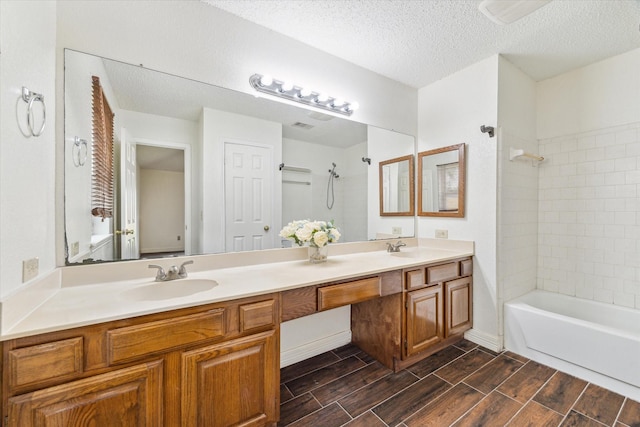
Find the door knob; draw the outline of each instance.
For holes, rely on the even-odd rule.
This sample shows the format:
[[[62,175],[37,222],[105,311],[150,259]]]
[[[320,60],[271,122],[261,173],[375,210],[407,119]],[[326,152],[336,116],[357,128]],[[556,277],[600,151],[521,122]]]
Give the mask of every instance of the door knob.
[[[264,231],[267,231],[267,233],[270,229],[271,228],[267,225],[264,226]]]

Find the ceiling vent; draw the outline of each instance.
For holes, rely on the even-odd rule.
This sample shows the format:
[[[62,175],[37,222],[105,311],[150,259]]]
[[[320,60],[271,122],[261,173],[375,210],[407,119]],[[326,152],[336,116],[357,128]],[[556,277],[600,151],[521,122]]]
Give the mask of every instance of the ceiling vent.
[[[309,130],[311,129],[315,126],[306,123],[300,122],[296,122],[291,125],[291,127],[302,128],[300,129]]]
[[[306,114],[310,117],[310,118],[321,121],[329,121],[335,118],[333,116],[326,114],[321,113],[319,112],[311,111]]]
[[[552,0],[483,0],[479,6],[479,10],[492,21],[498,24],[503,25],[510,24],[535,11],[551,1]]]

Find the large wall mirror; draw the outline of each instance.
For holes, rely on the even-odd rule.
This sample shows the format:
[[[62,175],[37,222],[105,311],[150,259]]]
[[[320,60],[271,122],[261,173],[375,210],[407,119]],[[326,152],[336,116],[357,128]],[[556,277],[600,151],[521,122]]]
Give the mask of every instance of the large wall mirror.
[[[386,160],[379,163],[379,182],[380,216],[411,216],[415,215],[414,192],[414,155],[410,155],[402,157]]]
[[[371,182],[370,167],[362,158],[388,158],[394,156],[384,142],[397,133],[315,111],[68,49],[65,53],[65,251],[67,264],[277,248],[290,245],[277,235],[282,225],[296,219],[315,219],[334,220],[342,232],[341,242],[366,241],[377,232],[386,232],[387,224],[371,226],[369,201],[378,199],[378,184]],[[113,188],[112,205],[96,209],[102,215],[92,216],[91,199],[95,189],[91,181],[99,159],[93,159],[95,134],[92,81],[94,76],[99,78],[100,90],[112,114],[112,123],[105,125],[113,134]],[[405,225],[403,235],[415,235],[413,226]],[[407,135],[413,147],[416,139]]]
[[[457,217],[464,217],[465,211],[465,143],[450,146],[418,153],[418,216]]]

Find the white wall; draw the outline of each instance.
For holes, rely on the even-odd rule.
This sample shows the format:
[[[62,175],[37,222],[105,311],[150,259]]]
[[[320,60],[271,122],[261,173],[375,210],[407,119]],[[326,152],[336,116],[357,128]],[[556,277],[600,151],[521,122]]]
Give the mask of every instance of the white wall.
[[[93,128],[92,99],[92,76],[100,77],[100,84],[112,110],[115,114],[114,143],[118,143],[119,129],[115,129],[120,121],[119,105],[102,62],[100,58],[69,51],[65,56],[65,104],[64,117],[66,138],[64,144],[65,155],[64,159],[65,175],[65,200],[64,212],[66,237],[69,248],[69,261],[74,262],[81,262],[83,258],[105,259],[113,259],[113,255],[102,258],[97,258],[91,252],[91,234],[111,234],[111,219],[97,221],[91,214],[92,150]],[[83,148],[75,147],[75,136],[87,141],[87,146]],[[74,255],[70,249],[74,243],[78,243],[79,253]],[[77,159],[76,154],[82,156],[85,152],[86,156],[84,165],[78,166],[82,159]],[[95,230],[93,224],[104,225],[102,233]]]
[[[203,113],[203,140],[201,166],[203,180],[202,195],[202,245],[204,253],[217,253],[225,251],[224,155],[225,141],[234,143],[245,142],[267,145],[273,147],[273,175],[272,202],[272,224],[281,224],[282,188],[280,181],[280,176],[277,166],[282,155],[282,124],[222,111],[204,108]],[[280,230],[274,230],[274,245],[278,248],[277,232]]]
[[[536,134],[536,85],[533,80],[501,56],[499,62],[498,99],[498,131],[497,135],[498,151],[497,230],[497,302],[499,326],[499,334],[503,336],[503,303],[528,292],[536,288],[538,211],[538,171],[540,166],[537,161],[509,160],[510,149],[522,149],[529,153],[538,153],[538,145]]]
[[[415,140],[413,136],[387,130],[368,125],[368,140],[367,155],[371,160],[371,165],[368,169],[367,176],[368,195],[367,199],[368,209],[368,239],[375,239],[377,233],[392,234],[393,227],[399,227],[401,231],[400,236],[415,236],[415,216],[380,216],[380,194],[379,163],[391,159],[415,154]]]
[[[40,274],[51,271],[56,265],[55,223],[56,219],[55,153],[56,93],[55,89],[56,3],[47,1],[1,1],[0,6],[0,81],[1,89],[0,114],[0,212],[0,297],[4,297],[19,288],[22,283],[22,261],[38,257]],[[26,131],[26,103],[19,99],[23,86],[43,95],[46,106],[46,126],[41,136],[26,138],[19,129]],[[61,185],[57,194],[62,195]]]
[[[418,217],[418,237],[433,237],[436,229],[448,230],[449,239],[475,240],[474,275],[474,338],[489,347],[500,346],[497,300],[496,246],[497,220],[497,141],[479,130],[481,125],[496,126],[498,110],[498,77],[499,57],[495,55],[419,90],[418,152],[461,143],[467,144],[465,218]]]
[[[190,150],[185,150],[185,155],[189,155],[186,151],[190,152],[190,170],[191,202],[190,207],[186,206],[186,214],[190,211],[191,247],[191,253],[202,253],[200,248],[202,192],[201,187],[201,162],[202,145],[201,127],[199,122],[136,112],[125,110],[118,110],[118,123],[127,129],[132,136],[135,142],[150,145],[165,146],[178,149],[184,149],[188,146]]]
[[[150,169],[140,169],[140,187],[138,192],[140,200],[139,225],[139,234],[140,250],[141,254],[150,253],[184,251],[184,235],[185,213],[183,201],[185,196],[184,177],[184,172],[180,172]]]
[[[540,168],[539,185],[538,288],[624,306],[640,308],[640,175],[640,48],[538,83],[538,133],[540,137],[540,152],[547,160]]]
[[[332,220],[342,233],[340,243],[367,240],[366,229],[367,220],[366,193],[361,190],[366,187],[366,168],[361,159],[366,153],[366,142],[347,148],[341,148],[284,138],[282,160],[285,165],[309,169],[311,173],[305,173],[283,170],[282,175],[283,206],[282,217],[283,226],[292,220],[306,219],[327,221]],[[337,163],[335,171],[340,177],[333,180],[333,205],[330,210],[327,203],[329,172],[333,163]],[[283,181],[311,182],[311,185],[294,184]],[[329,188],[329,203],[332,193]]]

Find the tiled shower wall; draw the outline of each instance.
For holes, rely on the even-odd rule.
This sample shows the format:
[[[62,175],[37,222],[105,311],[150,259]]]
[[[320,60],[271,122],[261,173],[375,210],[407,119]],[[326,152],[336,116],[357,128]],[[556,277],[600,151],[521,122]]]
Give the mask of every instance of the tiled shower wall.
[[[609,128],[539,141],[539,151],[547,160],[539,166],[538,243],[538,288],[617,305],[640,308],[640,123]]]

